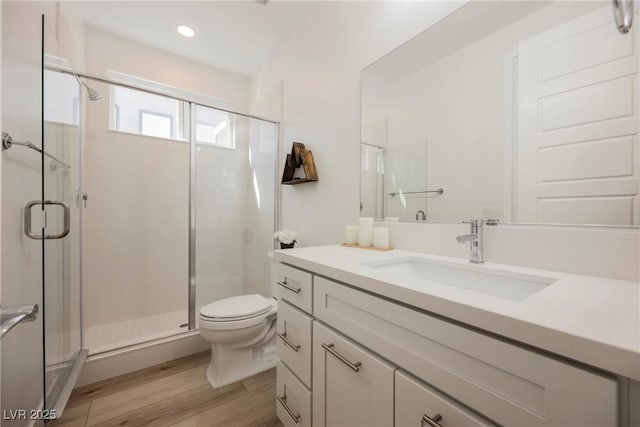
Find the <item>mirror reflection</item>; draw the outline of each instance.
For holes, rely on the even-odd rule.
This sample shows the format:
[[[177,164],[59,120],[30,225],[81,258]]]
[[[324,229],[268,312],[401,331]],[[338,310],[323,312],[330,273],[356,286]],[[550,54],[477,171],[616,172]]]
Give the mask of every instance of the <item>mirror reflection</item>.
[[[640,211],[638,202],[640,154],[637,145],[638,121],[638,39],[637,24],[626,34],[617,29],[610,1],[571,2],[481,1],[461,5],[456,11],[362,71],[361,166],[361,215],[412,221],[459,221],[471,218],[497,219],[503,222],[611,225],[640,225]]]

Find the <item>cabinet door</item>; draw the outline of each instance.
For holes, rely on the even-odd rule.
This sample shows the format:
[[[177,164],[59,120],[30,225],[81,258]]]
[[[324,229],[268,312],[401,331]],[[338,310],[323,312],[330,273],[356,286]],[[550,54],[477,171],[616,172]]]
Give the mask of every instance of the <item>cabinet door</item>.
[[[413,378],[399,369],[396,373],[395,394],[395,427],[412,427],[443,426],[492,427],[494,424],[457,403],[437,391]]]
[[[314,377],[313,410],[313,427],[376,426],[393,426],[393,397],[394,367],[383,361],[356,344],[314,321],[313,373]]]

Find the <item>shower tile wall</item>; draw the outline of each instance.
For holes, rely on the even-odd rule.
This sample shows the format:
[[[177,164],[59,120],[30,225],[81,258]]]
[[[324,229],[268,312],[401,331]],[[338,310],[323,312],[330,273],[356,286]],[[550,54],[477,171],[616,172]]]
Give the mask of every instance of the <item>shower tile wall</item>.
[[[236,149],[223,149],[198,143],[196,150],[196,302],[198,308],[216,300],[245,293],[245,262],[244,253],[246,234],[247,214],[246,191],[246,157],[247,153],[246,124],[244,118],[236,121]]]
[[[187,289],[188,265],[189,148],[187,143],[109,131],[108,85],[91,82],[92,86],[106,97],[102,101],[87,103],[87,138],[85,146],[85,174],[84,187],[89,195],[85,211],[84,258],[85,320],[86,336],[88,343],[93,339],[87,335],[97,326],[145,318],[187,309]],[[175,327],[187,321],[186,315]]]

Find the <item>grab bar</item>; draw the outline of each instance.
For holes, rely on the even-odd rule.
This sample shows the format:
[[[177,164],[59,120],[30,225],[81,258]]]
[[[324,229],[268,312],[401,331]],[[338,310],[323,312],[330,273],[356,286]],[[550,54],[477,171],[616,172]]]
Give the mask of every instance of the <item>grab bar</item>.
[[[388,193],[388,196],[394,197],[401,194],[418,194],[437,193],[438,195],[442,195],[444,193],[444,189],[443,188],[439,188],[436,190],[426,190],[422,191],[402,192],[394,192]]]
[[[6,132],[2,132],[2,146],[3,150],[7,150],[14,145],[24,146],[38,152],[51,159],[55,162],[69,169],[71,168],[71,166],[54,156],[44,151],[39,147],[32,143],[28,141],[22,142],[13,140],[12,136]]]
[[[0,308],[0,317],[1,331],[0,338],[4,337],[11,329],[21,322],[30,322],[36,320],[39,312],[39,308],[37,304],[25,305],[6,308]]]

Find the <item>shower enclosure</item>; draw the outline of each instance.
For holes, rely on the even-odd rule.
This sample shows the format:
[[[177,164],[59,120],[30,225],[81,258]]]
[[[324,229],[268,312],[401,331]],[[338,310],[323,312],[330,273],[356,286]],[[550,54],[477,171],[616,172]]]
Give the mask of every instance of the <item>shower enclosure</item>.
[[[40,53],[33,49],[28,66],[3,68],[3,79],[17,84],[4,86],[3,114],[2,269],[2,395],[3,425],[27,425],[30,421],[53,418],[62,412],[86,355],[81,342],[80,241],[80,211],[76,196],[80,188],[80,149],[81,131],[78,119],[81,103],[79,84],[71,75],[49,69],[65,65],[64,55],[49,21],[39,14],[24,15],[27,10],[12,5],[3,9],[12,31],[37,45],[29,36],[36,36],[41,45]],[[4,329],[13,312],[6,307],[25,306],[36,307],[30,323],[18,323],[10,330]],[[23,57],[24,53],[7,42],[2,60],[11,61]],[[30,20],[39,31],[27,34],[17,27]],[[40,411],[21,414],[19,409]]]
[[[267,252],[273,249],[275,211],[277,123],[200,103],[151,87],[120,83],[84,76],[86,83],[102,95],[102,99],[86,105],[86,141],[84,149],[84,187],[88,195],[84,212],[84,337],[91,356],[191,331],[197,328],[197,314],[201,306],[223,298],[250,293],[270,294]]]

